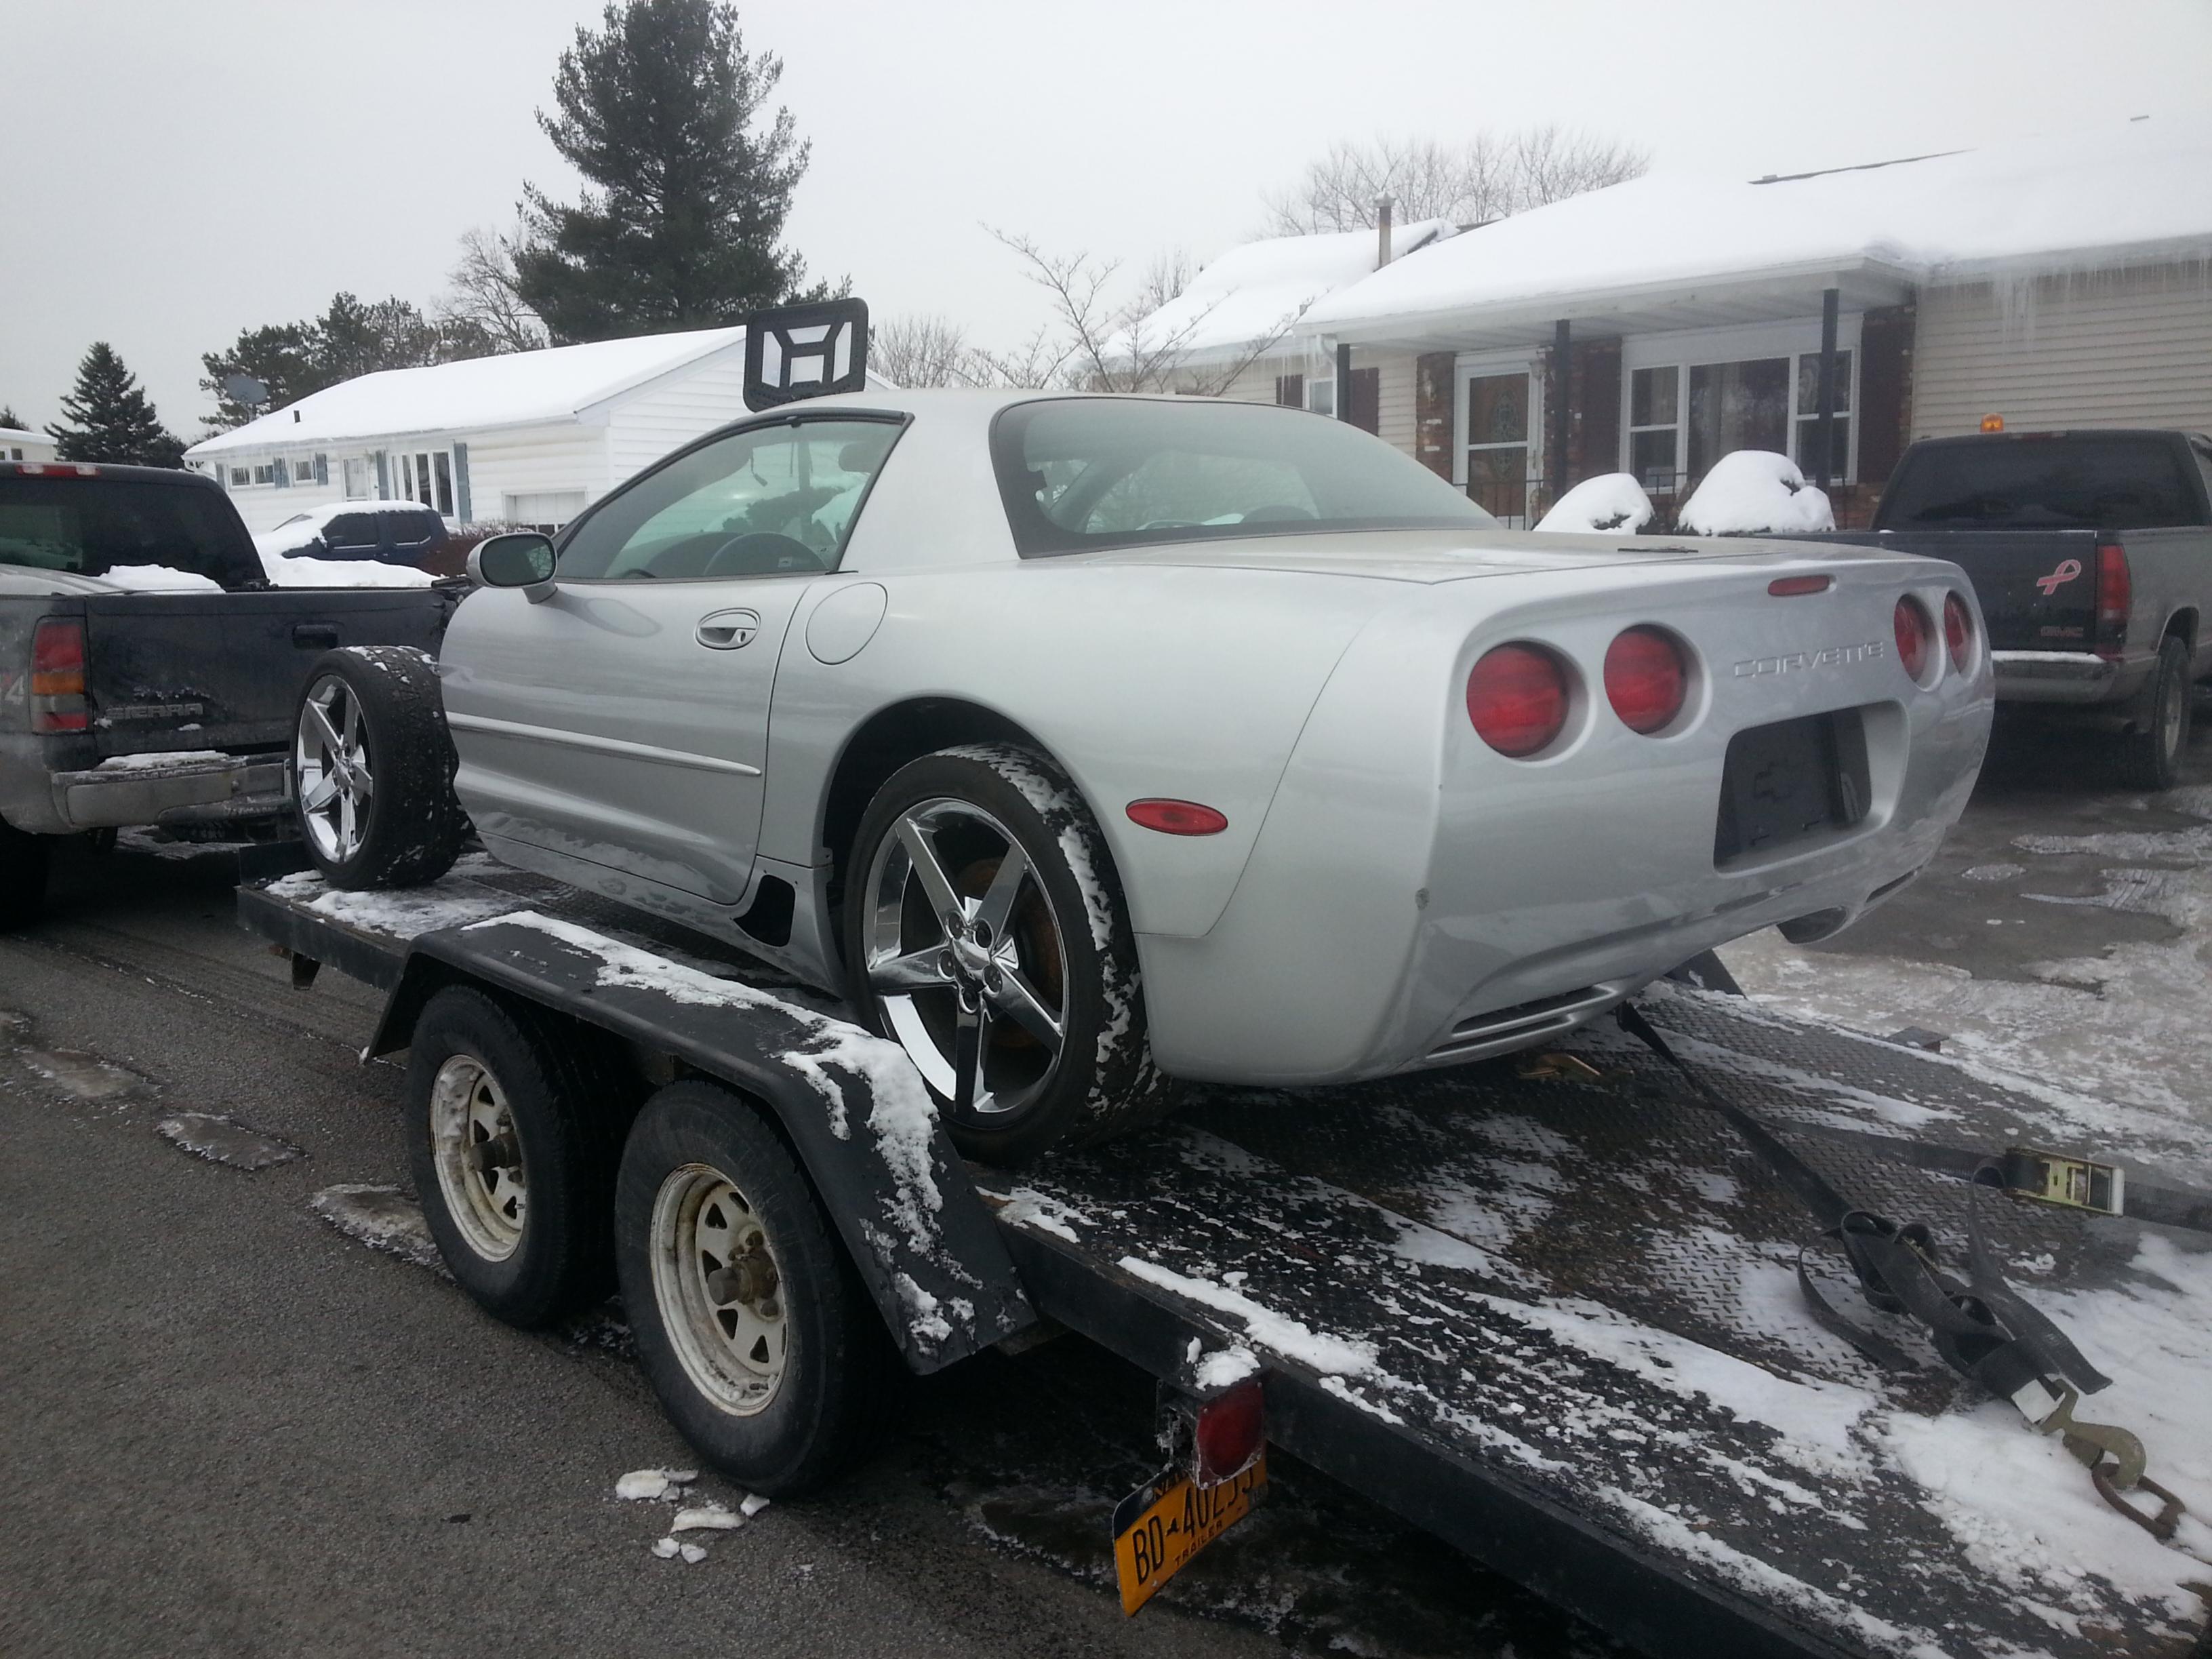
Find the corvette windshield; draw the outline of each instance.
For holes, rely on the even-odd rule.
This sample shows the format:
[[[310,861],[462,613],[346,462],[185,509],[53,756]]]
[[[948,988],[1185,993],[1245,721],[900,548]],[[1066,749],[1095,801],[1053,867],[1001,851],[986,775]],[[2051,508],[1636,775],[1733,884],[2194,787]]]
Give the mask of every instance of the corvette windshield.
[[[1013,405],[999,416],[991,436],[994,469],[1018,550],[1024,556],[1226,538],[1392,529],[1491,529],[1498,522],[1460,491],[1413,459],[1355,427],[1291,409],[1201,399],[1055,398]]]

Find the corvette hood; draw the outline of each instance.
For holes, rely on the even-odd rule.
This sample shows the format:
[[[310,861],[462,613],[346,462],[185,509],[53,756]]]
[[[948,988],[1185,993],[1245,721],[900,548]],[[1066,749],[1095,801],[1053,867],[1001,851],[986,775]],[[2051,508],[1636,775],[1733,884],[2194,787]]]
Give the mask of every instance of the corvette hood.
[[[1764,559],[1801,564],[1811,559],[1828,564],[1871,556],[1866,550],[1796,540],[1556,534],[1502,531],[1484,532],[1409,530],[1230,538],[1162,544],[1079,556],[1070,562],[1251,569],[1426,584],[1512,574],[1638,567],[1698,561],[1737,563]]]

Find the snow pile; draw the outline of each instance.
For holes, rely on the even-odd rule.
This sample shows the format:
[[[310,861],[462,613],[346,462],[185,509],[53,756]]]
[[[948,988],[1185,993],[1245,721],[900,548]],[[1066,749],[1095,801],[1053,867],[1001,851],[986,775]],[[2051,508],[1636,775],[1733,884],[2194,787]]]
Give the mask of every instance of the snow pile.
[[[165,566],[148,564],[115,566],[100,573],[95,580],[123,590],[133,592],[223,592],[220,584],[207,576]]]
[[[1829,531],[1836,528],[1829,499],[1823,491],[1807,483],[1799,467],[1784,455],[1768,451],[1741,450],[1722,457],[1707,473],[1679,515],[1680,528],[1691,534],[1711,536]]]
[[[162,770],[180,767],[196,767],[210,763],[226,763],[233,757],[222,751],[209,750],[188,750],[144,753],[112,757],[101,761],[95,769],[104,772]]]
[[[418,1205],[403,1197],[394,1187],[369,1184],[339,1184],[323,1189],[311,1196],[308,1207],[341,1232],[379,1251],[388,1253],[449,1278]]]
[[[683,1487],[698,1480],[698,1470],[653,1468],[628,1472],[617,1479],[615,1490],[617,1499],[626,1501],[674,1499],[683,1496]]]
[[[1534,527],[1539,532],[1573,533],[1602,532],[1632,533],[1644,530],[1654,516],[1654,505],[1632,474],[1617,472],[1587,479],[1570,489]]]
[[[264,552],[260,560],[269,580],[276,586],[302,588],[421,587],[429,586],[435,579],[430,573],[413,568],[371,561],[349,561],[288,556]]]

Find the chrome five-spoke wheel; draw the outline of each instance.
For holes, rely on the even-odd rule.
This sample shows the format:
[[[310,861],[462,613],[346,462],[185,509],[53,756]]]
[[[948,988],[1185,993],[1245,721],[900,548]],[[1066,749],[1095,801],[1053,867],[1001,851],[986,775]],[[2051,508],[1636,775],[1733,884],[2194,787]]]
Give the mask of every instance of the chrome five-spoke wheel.
[[[374,785],[360,703],[347,684],[334,673],[319,678],[302,702],[295,747],[295,769],[303,827],[325,859],[337,863],[352,859],[361,848]]]
[[[470,1249],[487,1261],[501,1261],[512,1255],[522,1240],[527,1210],[527,1188],[524,1162],[512,1112],[495,1077],[481,1060],[463,1053],[447,1058],[433,1082],[428,1108],[434,1162],[445,1207]]]
[[[768,1233],[759,1216],[728,1177],[707,1164],[690,1164],[671,1171],[660,1185],[653,1207],[649,1245],[654,1298],[672,1346],[694,1388],[721,1410],[741,1417],[758,1413],[774,1401],[784,1376],[790,1343],[781,1275]]]
[[[920,801],[902,812],[879,843],[866,878],[862,935],[867,984],[880,1005],[885,1026],[957,1121],[986,1121],[1019,1113],[1046,1090],[1060,1062],[1068,1018],[1066,945],[1061,923],[1027,853],[1001,821],[970,801],[943,797]]]

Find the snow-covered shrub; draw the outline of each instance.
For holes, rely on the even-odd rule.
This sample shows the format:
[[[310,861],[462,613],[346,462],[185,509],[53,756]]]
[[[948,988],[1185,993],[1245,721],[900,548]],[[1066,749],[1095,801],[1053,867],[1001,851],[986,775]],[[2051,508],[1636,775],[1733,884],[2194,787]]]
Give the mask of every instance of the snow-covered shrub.
[[[1534,528],[1539,532],[1576,533],[1606,532],[1636,533],[1650,523],[1656,511],[1651,501],[1631,473],[1617,472],[1586,479],[1567,490]]]
[[[1688,534],[1709,536],[1831,531],[1836,527],[1830,501],[1824,491],[1807,483],[1799,467],[1784,455],[1767,451],[1741,450],[1723,456],[1713,465],[1677,516],[1677,528]]]

